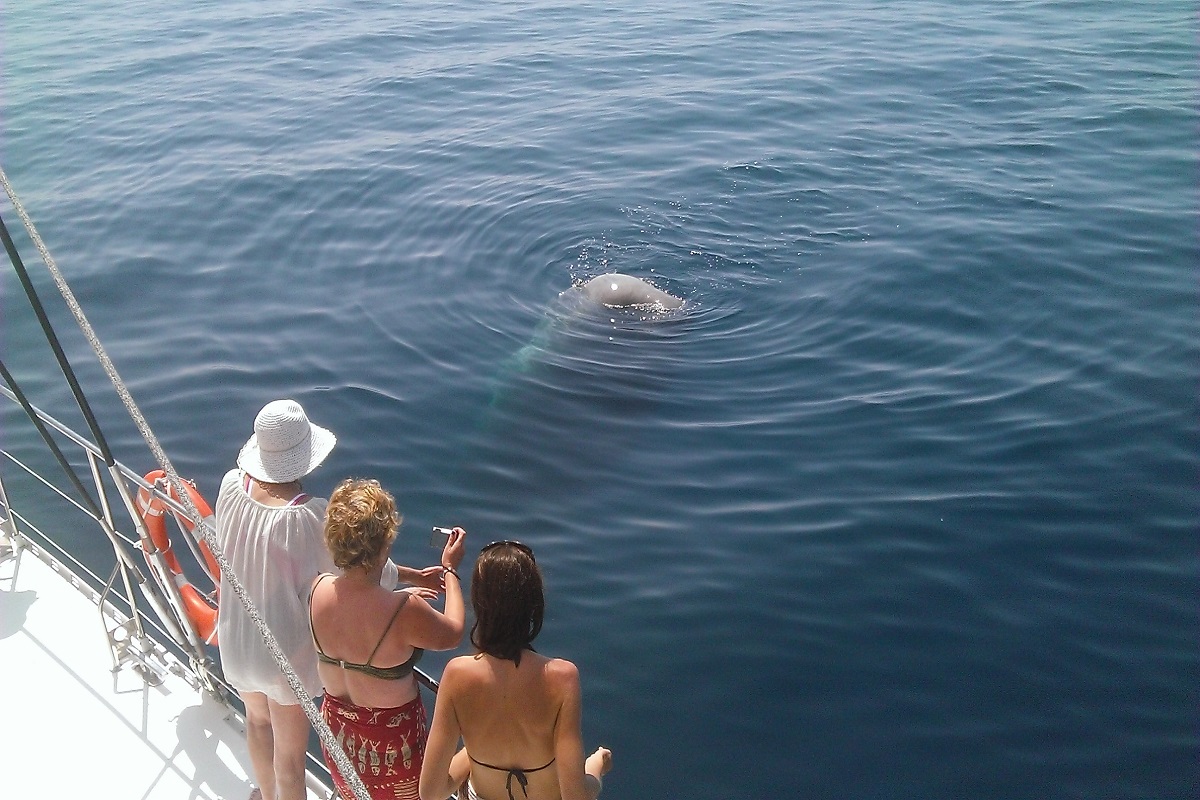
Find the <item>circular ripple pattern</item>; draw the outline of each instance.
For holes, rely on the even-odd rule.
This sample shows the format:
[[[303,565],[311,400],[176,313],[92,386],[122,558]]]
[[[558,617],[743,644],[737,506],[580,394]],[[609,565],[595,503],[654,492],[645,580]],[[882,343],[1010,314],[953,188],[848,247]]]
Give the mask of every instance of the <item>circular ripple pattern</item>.
[[[1181,4],[1004,3],[730,2],[574,4],[496,1],[324,4],[213,2],[194,7],[152,0],[112,5],[88,1],[6,7],[4,167],[177,467],[212,494],[266,400],[294,396],[340,443],[308,488],[324,493],[343,475],[375,476],[396,493],[407,521],[395,555],[418,564],[433,559],[420,532],[435,524],[465,524],[475,543],[515,536],[535,546],[551,593],[541,650],[576,660],[584,675],[586,744],[612,746],[617,760],[605,797],[1058,798],[1161,799],[1197,797],[1196,482],[1200,449],[1196,394],[1196,59],[1192,20]],[[7,283],[4,358],[39,404],[71,421],[73,410]],[[572,287],[611,270],[640,275],[687,301],[676,313],[607,309],[583,301]],[[51,308],[124,462],[149,469],[137,437],[59,308]],[[102,560],[101,542],[75,544]]]

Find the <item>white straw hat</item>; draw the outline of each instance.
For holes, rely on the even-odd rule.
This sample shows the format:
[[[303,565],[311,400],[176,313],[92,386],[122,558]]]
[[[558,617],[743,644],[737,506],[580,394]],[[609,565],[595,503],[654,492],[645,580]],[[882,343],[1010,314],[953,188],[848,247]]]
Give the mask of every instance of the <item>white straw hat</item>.
[[[331,431],[311,423],[300,404],[293,400],[277,400],[267,404],[258,414],[254,423],[255,433],[242,448],[237,460],[238,466],[256,479],[274,483],[288,483],[309,474],[324,460],[334,447],[337,438]]]

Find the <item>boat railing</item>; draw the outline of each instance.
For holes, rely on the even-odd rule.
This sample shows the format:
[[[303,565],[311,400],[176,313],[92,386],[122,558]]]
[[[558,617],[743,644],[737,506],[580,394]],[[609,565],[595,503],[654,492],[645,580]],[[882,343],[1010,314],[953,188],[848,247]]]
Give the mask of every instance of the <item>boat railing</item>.
[[[33,463],[32,453],[23,457],[10,446],[0,447],[0,456],[28,479],[42,488],[58,507],[71,508],[100,528],[113,550],[113,565],[107,576],[98,573],[96,567],[75,556],[48,527],[65,523],[34,518],[49,503],[34,503],[38,508],[26,509],[12,504],[5,469],[0,468],[0,544],[19,553],[23,549],[48,551],[56,569],[77,588],[90,594],[103,612],[100,616],[115,670],[131,667],[150,684],[160,683],[166,670],[171,670],[242,717],[245,710],[237,691],[224,680],[212,646],[201,642],[187,620],[181,596],[166,567],[145,530],[133,499],[140,489],[167,508],[167,516],[178,514],[198,525],[202,522],[165,490],[118,460],[106,468],[100,447],[58,419],[28,403],[9,387],[0,386],[0,395],[23,407],[43,436],[53,436],[55,448],[78,454],[65,460],[75,492],[68,491],[46,475],[46,463]],[[330,774],[324,760],[309,750],[309,768],[327,787]],[[439,682],[419,667],[414,671],[419,684],[428,692],[436,694]],[[197,548],[197,538],[185,533],[193,563],[201,569],[205,563]],[[116,492],[128,514],[115,513],[110,495]],[[89,488],[74,469],[81,463],[85,466],[91,484]],[[80,489],[90,489],[83,498],[79,496]],[[164,650],[175,658],[162,658]],[[6,440],[20,439],[10,433]]]
[[[10,502],[8,477],[0,476],[0,557],[14,556],[18,569],[22,547],[44,554],[51,547],[81,571],[94,586],[115,668],[130,664],[150,681],[161,677],[162,662],[149,656],[157,643],[175,651],[177,663],[192,683],[241,715],[245,708],[236,692],[223,680],[213,646],[203,641],[191,622],[174,572],[148,532],[135,498],[142,492],[168,509],[183,529],[194,560],[203,568],[205,562],[196,549],[201,538],[223,573],[221,580],[231,594],[222,601],[242,603],[283,673],[322,742],[358,798],[369,796],[350,760],[329,729],[238,577],[232,573],[215,539],[215,527],[203,518],[111,361],[4,174],[0,168],[0,183],[63,297],[166,478],[164,486],[155,485],[116,460],[69,363],[6,225],[0,218],[0,238],[93,438],[86,438],[31,404],[5,364],[0,359],[1,392],[22,408],[47,447],[38,458],[52,453],[75,491],[68,493],[46,478],[44,463],[39,470],[5,446],[0,452],[19,469],[12,477],[25,473],[66,503],[54,502],[53,509],[72,506],[99,526],[114,554],[113,569],[105,580],[66,550],[26,513],[27,504],[16,510]],[[418,683],[436,694],[438,684],[427,673],[416,670]],[[329,776],[328,768],[309,748],[311,770]],[[75,468],[84,465],[92,483],[90,491]],[[123,533],[117,519],[127,517],[134,533]],[[126,511],[126,517],[113,513],[113,494]],[[63,566],[73,582],[82,580],[73,570]],[[66,457],[60,442],[69,445],[74,461]],[[106,608],[120,612],[105,616]],[[26,534],[34,532],[39,544]]]
[[[26,511],[14,507],[0,477],[0,497],[4,505],[5,520],[12,534],[21,534],[19,525],[36,532],[42,546],[52,549],[95,584],[103,602],[111,603],[128,619],[119,629],[105,630],[116,669],[132,661],[144,673],[149,665],[138,664],[148,625],[175,645],[192,664],[194,675],[203,687],[219,697],[223,695],[216,665],[187,623],[178,589],[171,581],[151,580],[146,573],[147,568],[168,574],[160,552],[156,551],[135,515],[130,487],[146,484],[135,472],[115,460],[111,468],[103,465],[99,447],[50,415],[31,405],[16,389],[0,386],[0,393],[23,407],[49,448],[57,456],[75,491],[66,491],[45,475],[45,467],[34,466],[7,447],[0,451],[7,460],[50,493],[94,522],[107,538],[114,555],[114,567],[105,579],[69,552]],[[116,491],[129,514],[137,536],[122,532],[129,527],[118,522],[110,498],[110,489]],[[60,444],[73,445],[73,453],[82,455],[92,487],[90,492],[74,466],[62,451]],[[144,561],[140,564],[134,553],[135,548],[143,551]],[[147,604],[155,610],[153,616],[144,612]]]

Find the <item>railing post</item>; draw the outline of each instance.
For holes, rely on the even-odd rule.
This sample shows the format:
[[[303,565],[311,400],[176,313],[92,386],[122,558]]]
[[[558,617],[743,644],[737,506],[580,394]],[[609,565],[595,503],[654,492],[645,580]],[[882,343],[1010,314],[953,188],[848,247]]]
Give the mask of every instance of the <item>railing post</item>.
[[[3,517],[0,521],[0,562],[11,558],[13,562],[13,572],[11,576],[12,584],[15,588],[20,561],[21,540],[16,525],[16,519],[9,503],[2,478],[0,478],[0,501],[3,505]]]

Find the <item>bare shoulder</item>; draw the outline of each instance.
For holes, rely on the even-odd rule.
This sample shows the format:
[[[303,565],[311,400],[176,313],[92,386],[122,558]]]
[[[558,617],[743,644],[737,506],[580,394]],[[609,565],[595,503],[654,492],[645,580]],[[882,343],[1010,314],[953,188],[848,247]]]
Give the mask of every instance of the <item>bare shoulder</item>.
[[[545,666],[545,676],[548,684],[557,692],[566,693],[579,690],[579,674],[578,669],[574,663],[565,659],[553,658],[548,660]]]
[[[443,671],[440,683],[442,687],[457,685],[469,684],[479,680],[482,674],[480,661],[474,656],[465,655],[453,658],[447,664]]]
[[[329,573],[319,573],[311,582],[309,588],[309,599],[313,613],[322,613],[331,605],[333,599],[331,585],[333,580],[326,580],[332,577]]]
[[[398,611],[403,618],[432,613],[437,613],[435,608],[424,598],[419,595],[412,587],[406,587],[390,590],[386,590],[392,595],[404,595]]]
[[[477,667],[478,661],[475,656],[467,655],[463,655],[452,658],[447,664],[443,673],[445,675],[455,675],[472,672]]]

